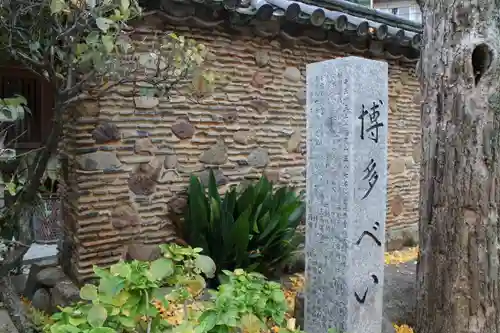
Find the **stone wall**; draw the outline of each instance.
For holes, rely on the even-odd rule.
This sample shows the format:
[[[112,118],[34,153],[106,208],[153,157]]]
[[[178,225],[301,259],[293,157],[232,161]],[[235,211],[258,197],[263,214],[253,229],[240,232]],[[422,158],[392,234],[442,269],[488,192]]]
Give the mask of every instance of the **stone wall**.
[[[92,265],[107,265],[118,260],[131,242],[157,243],[175,239],[175,227],[167,216],[170,211],[178,210],[184,201],[179,194],[185,190],[190,174],[196,173],[206,179],[206,167],[218,167],[217,178],[221,187],[248,179],[257,179],[264,172],[272,181],[304,187],[305,183],[305,97],[304,93],[305,67],[307,63],[349,55],[348,51],[336,50],[326,46],[299,45],[292,49],[283,49],[278,41],[229,35],[225,32],[174,27],[174,31],[207,45],[213,53],[206,65],[221,76],[213,94],[201,99],[194,99],[186,83],[169,99],[133,99],[130,87],[123,87],[121,94],[111,94],[97,101],[88,101],[78,106],[78,116],[67,123],[65,140],[62,145],[66,158],[63,164],[66,187],[65,214],[65,235],[62,254],[63,265],[79,281],[92,276]],[[420,123],[420,111],[413,101],[418,89],[412,65],[390,61],[389,179],[387,225],[392,231],[415,225],[417,217]],[[141,34],[152,37],[145,28]]]

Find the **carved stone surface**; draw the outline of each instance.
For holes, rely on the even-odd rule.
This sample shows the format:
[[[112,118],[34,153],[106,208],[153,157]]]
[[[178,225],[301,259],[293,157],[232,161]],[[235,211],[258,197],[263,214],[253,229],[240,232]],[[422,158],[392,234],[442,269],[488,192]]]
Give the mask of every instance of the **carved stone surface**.
[[[307,130],[308,134],[307,187],[307,204],[308,209],[306,239],[306,257],[308,282],[305,295],[306,307],[304,330],[309,333],[323,333],[331,329],[341,332],[360,333],[380,333],[382,326],[382,304],[384,273],[384,259],[387,171],[388,81],[388,63],[353,57],[346,58],[315,63],[307,66]]]
[[[247,159],[247,162],[249,166],[258,167],[265,167],[269,162],[269,155],[267,150],[262,148],[256,148],[256,149],[252,151],[249,155]]]
[[[395,265],[386,265],[384,269],[383,306],[383,312],[382,333],[395,333],[392,323],[402,324],[406,324],[412,327],[415,323],[416,291],[416,265],[412,262]],[[297,325],[304,326],[304,293],[299,292],[296,297],[295,302],[295,315]]]
[[[118,128],[115,124],[107,122],[104,122],[99,125],[93,130],[92,135],[95,141],[99,144],[111,142],[120,140],[121,136],[120,132]]]

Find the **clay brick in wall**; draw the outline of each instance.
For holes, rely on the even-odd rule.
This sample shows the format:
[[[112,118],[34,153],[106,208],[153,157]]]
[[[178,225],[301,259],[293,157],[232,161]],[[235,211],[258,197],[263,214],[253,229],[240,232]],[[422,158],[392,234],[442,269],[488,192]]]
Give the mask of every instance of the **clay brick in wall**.
[[[130,96],[131,87],[123,87],[122,94],[110,94],[98,102],[89,102],[79,107],[80,116],[67,124],[63,146],[68,158],[68,167],[65,240],[69,244],[63,260],[69,260],[74,274],[79,281],[92,276],[92,265],[106,265],[118,260],[132,236],[148,243],[166,242],[175,238],[173,225],[166,216],[169,209],[168,203],[185,189],[191,173],[203,171],[208,166],[199,159],[220,163],[220,183],[236,184],[246,179],[256,179],[265,171],[269,176],[283,184],[292,184],[302,188],[305,184],[305,119],[303,95],[306,63],[346,56],[342,51],[326,46],[299,45],[292,49],[282,49],[279,42],[256,38],[233,36],[221,31],[200,30],[175,27],[171,29],[205,44],[215,56],[205,65],[223,78],[213,94],[200,100],[192,99],[186,82],[169,99],[160,99],[158,105],[145,109],[138,109]],[[387,228],[396,228],[417,223],[420,122],[420,110],[412,101],[418,89],[412,65],[390,61],[389,178]],[[95,129],[99,124],[108,126],[99,133],[118,133],[118,137],[112,138],[105,143],[96,143]],[[158,175],[158,181],[154,183],[143,181],[137,174],[138,167]],[[267,65],[260,67],[256,64],[255,55],[257,51],[269,56]],[[99,166],[85,160],[86,154],[100,158]],[[299,69],[301,77],[295,77]]]

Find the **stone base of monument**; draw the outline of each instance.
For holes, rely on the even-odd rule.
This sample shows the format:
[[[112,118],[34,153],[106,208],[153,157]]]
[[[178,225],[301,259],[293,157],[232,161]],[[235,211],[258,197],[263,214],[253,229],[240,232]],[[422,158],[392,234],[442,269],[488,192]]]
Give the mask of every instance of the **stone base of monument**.
[[[383,320],[382,333],[391,333],[396,332],[392,323],[400,325],[406,324],[413,328],[415,321],[414,317],[416,304],[416,264],[412,262],[395,265],[386,265],[384,271],[384,285],[383,308]],[[302,328],[304,327],[304,293],[298,293],[295,302],[295,310],[294,315],[297,325]]]

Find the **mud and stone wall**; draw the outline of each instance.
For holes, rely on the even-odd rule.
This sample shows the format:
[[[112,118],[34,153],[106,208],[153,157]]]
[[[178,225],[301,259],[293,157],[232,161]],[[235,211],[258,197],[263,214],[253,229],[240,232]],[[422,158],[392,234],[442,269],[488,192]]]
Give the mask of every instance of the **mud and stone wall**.
[[[141,245],[170,241],[175,238],[175,226],[168,214],[180,211],[185,200],[183,196],[190,175],[194,173],[206,181],[209,167],[216,168],[217,182],[222,187],[261,177],[263,173],[274,182],[305,187],[305,67],[308,63],[355,54],[325,46],[299,45],[291,49],[284,48],[278,41],[230,35],[222,31],[192,29],[175,27],[174,31],[205,44],[213,52],[205,66],[218,74],[219,79],[212,94],[195,99],[186,81],[167,99],[133,97],[132,88],[128,86],[97,101],[88,101],[79,105],[75,117],[66,123],[66,135],[63,144],[65,192],[64,208],[65,224],[62,259],[66,271],[81,281],[92,276],[92,265],[107,265],[116,261],[127,251],[139,251],[138,256],[151,256],[151,247]],[[418,86],[414,72],[414,65],[388,60],[390,73],[389,156],[389,174],[387,215],[388,241],[401,242],[405,233],[412,234],[418,217],[420,111],[414,100],[418,94]],[[147,37],[143,46],[146,50],[154,34],[144,27],[141,38]]]

